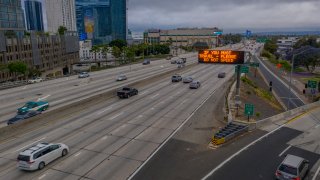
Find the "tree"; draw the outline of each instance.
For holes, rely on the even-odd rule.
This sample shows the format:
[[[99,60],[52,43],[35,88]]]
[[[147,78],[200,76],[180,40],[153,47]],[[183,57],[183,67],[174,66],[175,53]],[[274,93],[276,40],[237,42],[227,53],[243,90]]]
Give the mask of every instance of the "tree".
[[[9,30],[5,31],[4,35],[8,38],[13,38],[17,37],[17,34],[12,30]]]
[[[16,79],[18,75],[25,75],[27,71],[27,66],[24,62],[20,61],[16,61],[18,62],[12,62],[8,64],[8,66],[9,72],[14,74],[15,78]]]
[[[67,28],[63,26],[59,26],[58,31],[59,36],[60,35],[64,35],[67,30]]]
[[[108,58],[107,56],[110,51],[109,46],[107,45],[103,45],[101,51],[104,55],[107,62]]]
[[[278,45],[277,47],[276,41],[272,40],[267,40],[264,46],[264,49],[268,51],[273,54],[277,51]]]
[[[111,47],[114,47],[115,46],[119,48],[120,50],[124,49],[122,48],[128,45],[127,44],[125,40],[117,39],[112,41],[109,43],[110,48]]]
[[[96,45],[92,46],[92,47],[90,51],[90,52],[94,53],[94,60],[96,63],[97,60],[96,55],[97,57],[97,53],[101,51],[100,47]]]
[[[125,58],[129,60],[130,63],[134,61],[135,54],[135,50],[134,47],[124,47],[124,50]]]
[[[304,66],[308,71],[312,73],[315,69],[317,65],[318,67],[320,64],[320,48],[315,48],[311,46],[304,46],[300,48],[293,50],[287,57],[287,59],[292,59],[293,57],[293,55],[298,54],[295,56],[295,60],[294,67],[299,66]]]
[[[122,52],[121,49],[116,46],[113,46],[112,49],[112,54],[117,60],[120,56],[121,57]]]
[[[41,76],[42,72],[41,74],[41,70],[40,72],[39,70],[34,68],[30,68],[29,70],[28,68],[28,77],[36,77]]]

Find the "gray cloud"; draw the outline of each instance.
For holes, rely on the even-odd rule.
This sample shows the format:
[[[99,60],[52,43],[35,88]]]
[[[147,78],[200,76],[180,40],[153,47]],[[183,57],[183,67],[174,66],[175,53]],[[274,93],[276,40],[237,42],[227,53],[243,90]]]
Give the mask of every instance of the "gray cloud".
[[[319,11],[320,5],[320,0],[223,0],[163,0],[159,1],[153,0],[129,0],[129,28],[141,30],[148,28],[164,28],[187,27],[219,27],[224,29],[245,28],[255,28],[259,29],[274,28],[301,28],[320,27],[319,21],[320,15]]]

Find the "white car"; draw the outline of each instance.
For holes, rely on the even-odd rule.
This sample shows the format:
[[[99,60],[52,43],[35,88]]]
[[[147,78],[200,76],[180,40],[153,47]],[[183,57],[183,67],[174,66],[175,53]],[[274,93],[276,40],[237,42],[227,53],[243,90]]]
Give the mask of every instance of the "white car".
[[[31,147],[30,147],[19,153],[17,160],[18,162],[18,168],[24,170],[35,170],[39,169],[39,170],[43,169],[46,165],[58,158],[67,155],[69,151],[69,147],[64,144],[60,143],[55,144],[53,143],[40,143]]]
[[[120,81],[127,80],[127,77],[123,74],[122,74],[118,76],[117,77],[116,81]]]
[[[90,76],[88,72],[81,72],[80,74],[79,72],[78,78],[86,78]]]
[[[190,76],[185,77],[183,79],[183,83],[191,83],[193,80],[194,79]]]
[[[198,81],[195,81],[195,80],[191,82],[189,86],[190,89],[198,89],[201,85],[202,84]]]
[[[44,80],[42,78],[38,77],[36,77],[36,78],[28,80],[28,83],[36,83],[41,82]]]

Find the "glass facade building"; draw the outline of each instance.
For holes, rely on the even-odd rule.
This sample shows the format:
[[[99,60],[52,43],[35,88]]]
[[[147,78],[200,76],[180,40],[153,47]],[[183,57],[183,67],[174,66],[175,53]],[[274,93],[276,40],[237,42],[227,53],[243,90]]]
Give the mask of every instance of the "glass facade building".
[[[92,39],[93,44],[104,44],[116,39],[121,39],[126,40],[127,28],[126,7],[127,5],[126,0],[76,0],[76,8],[77,28],[79,35],[80,40]]]
[[[42,4],[43,3],[33,0],[28,0],[24,2],[25,10],[26,24],[27,30],[40,31],[44,31],[43,19]]]
[[[0,31],[3,31],[12,30],[22,35],[25,29],[24,20],[24,16],[20,0],[0,0]]]

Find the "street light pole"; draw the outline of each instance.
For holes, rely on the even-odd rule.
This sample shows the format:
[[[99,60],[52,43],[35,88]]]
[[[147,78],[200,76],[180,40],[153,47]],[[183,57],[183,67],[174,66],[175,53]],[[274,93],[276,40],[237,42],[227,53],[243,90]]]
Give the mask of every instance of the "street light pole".
[[[287,105],[287,111],[291,109],[290,108],[289,106],[290,106],[291,92],[292,87],[291,89],[292,83],[292,77],[294,66],[294,64],[295,56],[299,55],[309,50],[310,49],[307,49],[303,51],[296,54],[293,54],[292,59],[292,65],[290,74],[289,83],[289,95]]]

